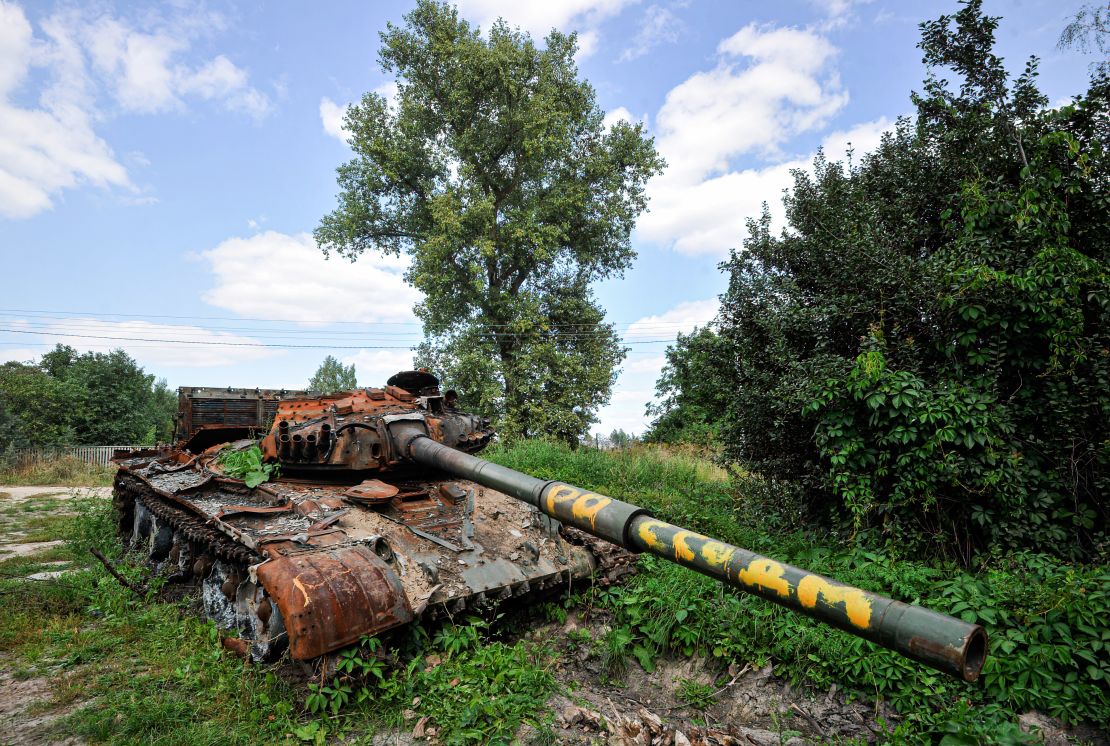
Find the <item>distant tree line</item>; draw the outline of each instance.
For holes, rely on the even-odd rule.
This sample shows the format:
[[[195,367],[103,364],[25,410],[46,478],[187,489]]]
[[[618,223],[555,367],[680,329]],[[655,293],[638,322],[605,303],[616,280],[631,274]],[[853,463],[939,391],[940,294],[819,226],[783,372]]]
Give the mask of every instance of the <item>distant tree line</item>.
[[[58,345],[35,363],[7,362],[0,366],[0,451],[21,446],[141,444],[169,441],[172,437],[177,398],[164,380],[147,373],[121,349],[106,353],[79,353],[70,346]]]
[[[799,170],[785,200],[788,228],[775,235],[768,214],[750,224],[745,246],[721,266],[730,279],[715,323],[677,340],[659,382],[650,439],[713,443],[725,460],[795,486],[809,517],[897,549],[940,550],[966,563],[982,551],[1027,548],[1080,559],[1106,552],[1110,484],[1110,94],[1106,69],[1095,69],[1088,91],[1055,109],[1038,89],[1036,58],[1014,79],[993,50],[997,19],[983,15],[980,1],[971,0],[955,14],[922,24],[920,48],[929,71],[921,93],[912,94],[917,117],[901,119],[873,153],[844,164],[817,158],[812,174]]]

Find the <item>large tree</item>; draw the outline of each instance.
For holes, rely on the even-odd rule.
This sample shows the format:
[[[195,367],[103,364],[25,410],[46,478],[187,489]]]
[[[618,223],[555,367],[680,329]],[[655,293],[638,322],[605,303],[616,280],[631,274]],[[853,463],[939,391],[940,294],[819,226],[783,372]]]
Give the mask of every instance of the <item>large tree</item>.
[[[718,446],[719,424],[733,397],[732,382],[727,361],[730,346],[710,326],[695,329],[689,334],[678,333],[675,345],[668,347],[665,356],[666,361],[656,385],[656,400],[647,405],[646,414],[654,418],[646,435],[645,440],[675,443],[691,443],[704,446]]]
[[[348,109],[345,120],[355,157],[338,169],[339,206],[323,218],[314,235],[322,248],[353,260],[366,250],[408,254],[413,260],[406,279],[426,296],[416,309],[428,340],[420,355],[438,361],[449,385],[466,384],[486,412],[497,416],[504,432],[525,435],[559,431],[575,443],[607,398],[624,350],[589,291],[593,281],[622,274],[635,256],[628,239],[636,218],[646,207],[644,184],[664,166],[641,126],[621,121],[606,129],[592,86],[577,77],[575,36],[552,32],[540,48],[528,35],[497,21],[484,36],[447,4],[420,0],[401,28],[391,25],[381,36],[380,64],[398,83],[395,103],[373,92]]]
[[[1105,545],[1110,486],[1110,208],[1110,81],[1100,76],[1074,103],[1052,110],[1036,86],[1036,61],[1013,79],[993,50],[998,19],[983,15],[979,0],[970,0],[956,13],[922,25],[921,49],[930,72],[916,102],[917,118],[901,120],[875,152],[846,166],[817,159],[813,173],[798,172],[786,202],[789,229],[774,235],[767,217],[752,224],[750,237],[725,265],[731,279],[716,323],[723,343],[705,348],[701,368],[728,373],[732,397],[721,405],[720,438],[728,457],[766,475],[802,483],[814,511],[834,510],[852,528],[899,551],[924,543],[968,563],[979,549],[1025,547],[1072,556],[1090,556]],[[702,400],[689,382],[687,401]]]
[[[0,447],[32,445],[110,445],[166,442],[172,437],[173,417],[176,410],[176,397],[164,381],[148,374],[121,349],[106,353],[80,353],[68,346],[58,345],[36,364],[8,363],[0,367]]]
[[[308,383],[308,389],[325,394],[334,392],[351,390],[358,387],[355,365],[345,366],[333,356],[328,354]]]

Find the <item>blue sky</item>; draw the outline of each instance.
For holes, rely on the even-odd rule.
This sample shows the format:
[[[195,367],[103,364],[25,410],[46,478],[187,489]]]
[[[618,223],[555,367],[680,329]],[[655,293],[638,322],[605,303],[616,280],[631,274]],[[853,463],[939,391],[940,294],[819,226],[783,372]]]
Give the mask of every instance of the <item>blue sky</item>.
[[[334,204],[336,167],[350,157],[341,128],[341,108],[371,88],[388,94],[392,82],[377,66],[378,33],[412,7],[409,2],[141,4],[0,1],[0,330],[0,359],[32,360],[58,341],[97,351],[122,346],[150,371],[178,385],[302,387],[326,353],[356,364],[361,384],[374,385],[408,364],[421,331],[410,309],[420,296],[402,281],[404,259],[365,255],[355,264],[323,258],[311,242],[310,231]],[[910,112],[909,94],[923,78],[916,24],[957,8],[956,3],[882,0],[707,1],[689,0],[464,0],[459,10],[483,28],[499,16],[539,37],[552,27],[581,34],[580,71],[595,87],[608,118],[644,121],[671,167],[648,186],[652,210],[641,218],[632,239],[639,256],[631,272],[598,286],[598,297],[632,350],[597,430],[641,431],[668,338],[711,319],[726,281],[716,266],[744,237],[744,221],[768,201],[777,217],[790,168],[806,166],[818,146],[841,158],[849,141],[857,151],[867,151],[897,116]],[[1082,1],[987,0],[987,12],[1003,16],[998,50],[1015,71],[1030,53],[1041,57],[1041,87],[1057,103],[1084,89],[1090,57],[1054,48],[1060,31]]]

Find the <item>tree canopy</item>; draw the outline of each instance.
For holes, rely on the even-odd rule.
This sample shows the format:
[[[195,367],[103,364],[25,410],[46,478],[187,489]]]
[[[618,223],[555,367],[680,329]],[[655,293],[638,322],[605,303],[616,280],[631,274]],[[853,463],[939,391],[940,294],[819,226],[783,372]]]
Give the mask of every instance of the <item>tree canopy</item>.
[[[593,281],[621,275],[635,256],[628,239],[636,218],[646,207],[645,182],[664,166],[641,125],[621,121],[606,129],[592,86],[579,78],[574,58],[577,37],[552,31],[541,48],[526,34],[498,20],[484,36],[444,3],[421,0],[400,27],[391,25],[381,36],[380,64],[398,83],[395,103],[373,92],[348,109],[345,120],[355,158],[338,168],[339,204],[314,231],[320,247],[354,260],[367,249],[406,254],[413,260],[406,279],[426,296],[416,309],[427,335],[420,363],[431,364],[462,394],[463,402],[497,418],[503,433],[526,435],[553,431],[575,443],[608,397],[624,349],[589,290]]]
[[[308,390],[325,394],[354,389],[358,387],[356,371],[354,363],[345,366],[333,356],[328,354],[308,383]]]
[[[687,339],[674,351],[662,380],[658,431],[675,419],[697,420],[706,397],[699,381],[724,376],[729,399],[710,403],[724,456],[768,476],[803,485],[813,515],[824,515],[902,551],[912,546],[939,548],[964,562],[987,548],[1026,547],[1068,556],[1087,556],[1105,541],[1110,483],[1110,240],[1110,83],[1103,75],[1069,105],[1052,110],[1036,85],[1036,59],[1013,79],[993,50],[998,19],[983,15],[979,0],[971,0],[956,14],[923,24],[920,46],[929,73],[920,94],[913,94],[917,117],[901,119],[875,152],[846,165],[817,158],[813,172],[798,171],[786,201],[788,228],[775,236],[768,215],[750,225],[750,236],[723,266],[730,279],[716,324],[720,340]]]
[[[173,419],[178,400],[165,381],[148,374],[121,349],[106,353],[79,353],[71,347],[58,345],[36,364],[11,362],[0,365],[0,450],[13,446],[147,444],[170,441],[173,433]]]

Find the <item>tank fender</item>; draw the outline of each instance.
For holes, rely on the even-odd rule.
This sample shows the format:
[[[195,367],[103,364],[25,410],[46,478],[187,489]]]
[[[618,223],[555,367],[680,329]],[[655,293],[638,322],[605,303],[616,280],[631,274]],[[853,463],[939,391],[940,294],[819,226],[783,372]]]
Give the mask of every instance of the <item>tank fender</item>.
[[[388,564],[364,545],[348,545],[278,556],[256,567],[257,577],[279,609],[289,635],[289,647],[292,658],[299,660],[310,659],[354,643],[363,635],[373,635],[412,621],[414,616],[400,579]]]

